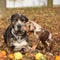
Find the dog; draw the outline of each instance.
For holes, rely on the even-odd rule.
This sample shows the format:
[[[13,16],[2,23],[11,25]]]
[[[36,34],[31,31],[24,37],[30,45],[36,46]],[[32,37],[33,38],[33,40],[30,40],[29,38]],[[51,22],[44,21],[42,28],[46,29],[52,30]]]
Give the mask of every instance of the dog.
[[[39,42],[43,42],[42,43],[48,52],[49,50],[50,52],[51,46],[51,44],[53,40],[52,35],[53,34],[42,27],[42,26],[33,21],[29,20],[26,25],[25,28],[26,31],[31,33],[32,32],[34,34],[35,38],[36,41],[37,39],[36,43],[37,44],[33,46],[33,49],[36,49],[38,47],[39,43]],[[29,33],[29,35],[30,35],[30,34]],[[39,49],[40,49],[40,48],[39,47]]]
[[[26,49],[29,48],[29,40],[25,30],[23,30],[23,26],[28,22],[28,18],[25,16],[21,14],[13,14],[10,18],[11,23],[10,24],[6,30],[4,34],[4,40],[5,44],[9,47],[11,51],[20,51],[25,49],[26,47]]]

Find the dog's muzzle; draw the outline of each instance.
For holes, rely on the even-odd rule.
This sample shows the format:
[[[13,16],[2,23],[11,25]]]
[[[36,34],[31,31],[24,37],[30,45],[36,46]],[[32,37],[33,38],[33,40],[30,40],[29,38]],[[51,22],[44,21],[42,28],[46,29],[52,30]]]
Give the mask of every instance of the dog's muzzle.
[[[19,24],[17,26],[19,30],[21,27],[21,25]]]

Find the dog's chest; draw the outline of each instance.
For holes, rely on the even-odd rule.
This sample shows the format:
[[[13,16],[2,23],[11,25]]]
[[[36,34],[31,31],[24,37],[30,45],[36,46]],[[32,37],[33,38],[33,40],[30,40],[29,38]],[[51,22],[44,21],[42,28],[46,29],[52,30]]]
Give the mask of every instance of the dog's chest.
[[[21,50],[21,48],[25,48],[26,45],[27,47],[27,43],[24,39],[24,41],[21,41],[19,44],[17,41],[13,42],[14,47],[15,45],[15,50]]]
[[[25,42],[26,40],[20,36],[16,38],[17,39],[13,41],[13,45],[19,46],[20,45],[27,44]]]
[[[28,45],[26,44],[28,44],[24,38],[20,38],[22,37],[20,36],[18,37],[16,37],[18,38],[12,41],[12,45],[16,47],[15,48],[14,50],[21,50],[21,48],[25,48],[24,47]]]

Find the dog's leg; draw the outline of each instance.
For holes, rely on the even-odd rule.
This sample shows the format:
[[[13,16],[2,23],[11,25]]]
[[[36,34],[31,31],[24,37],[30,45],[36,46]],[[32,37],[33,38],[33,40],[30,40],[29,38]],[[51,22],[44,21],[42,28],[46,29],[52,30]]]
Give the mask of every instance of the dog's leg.
[[[7,54],[11,53],[9,48],[7,44],[3,43],[3,47],[4,49],[7,53]]]
[[[4,44],[6,45],[5,48],[7,52],[8,53],[9,53],[13,52],[14,46],[13,45],[13,41],[12,40],[14,39],[10,39],[7,43],[8,44]]]
[[[53,40],[52,37],[52,33],[50,33],[48,38],[51,42]]]
[[[47,40],[46,42],[48,46],[48,49],[50,52],[53,46],[52,42],[53,43],[52,33],[50,33],[48,38],[48,42]]]

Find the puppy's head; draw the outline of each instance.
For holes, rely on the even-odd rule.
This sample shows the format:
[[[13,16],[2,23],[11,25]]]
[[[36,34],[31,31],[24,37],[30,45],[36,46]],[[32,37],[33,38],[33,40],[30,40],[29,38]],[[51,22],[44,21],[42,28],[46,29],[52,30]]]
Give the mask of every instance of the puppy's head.
[[[21,14],[13,14],[10,19],[11,20],[11,24],[13,27],[15,31],[20,31],[22,27],[22,26],[26,25],[24,24],[28,22],[28,18],[25,16]]]

